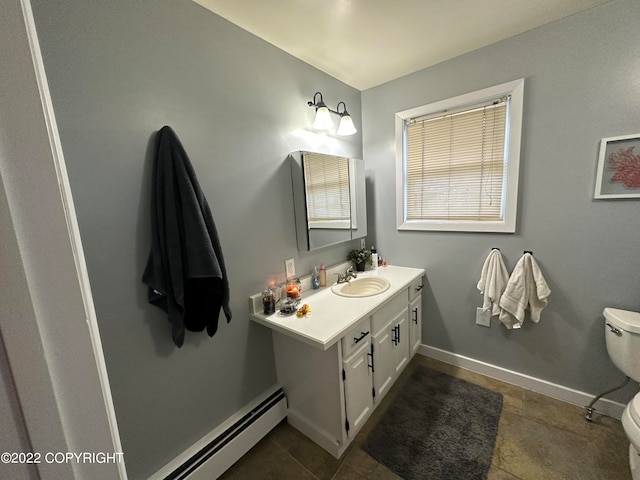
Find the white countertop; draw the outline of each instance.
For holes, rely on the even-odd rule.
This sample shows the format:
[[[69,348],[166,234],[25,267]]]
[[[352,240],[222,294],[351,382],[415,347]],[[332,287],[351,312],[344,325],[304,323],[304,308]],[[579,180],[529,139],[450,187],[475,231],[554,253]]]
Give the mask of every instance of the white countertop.
[[[406,288],[415,280],[424,275],[425,269],[393,266],[388,266],[365,272],[357,272],[358,277],[377,276],[386,278],[392,284],[387,291],[373,296],[354,298],[340,296],[332,292],[330,285],[319,290],[309,290],[303,291],[301,305],[307,303],[311,310],[310,314],[299,318],[294,314],[285,316],[277,313],[267,316],[260,313],[251,314],[251,319],[278,332],[282,333],[323,350],[327,350],[335,343],[353,326],[362,319],[371,314],[399,292]]]

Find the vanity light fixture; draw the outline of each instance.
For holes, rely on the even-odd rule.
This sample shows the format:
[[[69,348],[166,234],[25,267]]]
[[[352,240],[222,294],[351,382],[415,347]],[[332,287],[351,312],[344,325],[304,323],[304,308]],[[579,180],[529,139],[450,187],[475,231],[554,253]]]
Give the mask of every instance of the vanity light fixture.
[[[357,130],[354,125],[351,117],[349,113],[347,112],[345,103],[341,101],[338,104],[336,109],[337,111],[336,113],[341,116],[338,129],[336,133],[342,136],[346,136],[356,134]],[[343,110],[341,113],[339,107],[341,103],[343,106]]]
[[[316,92],[313,97],[313,101],[308,101],[308,106],[316,108],[316,116],[312,127],[317,130],[327,130],[333,127],[334,123],[331,117],[330,113],[332,113],[340,116],[340,122],[336,133],[341,136],[354,135],[357,131],[350,115],[346,109],[346,104],[341,100],[337,105],[336,110],[329,109],[323,101],[322,95],[320,92]],[[342,111],[340,111],[340,107],[341,103],[343,107]],[[317,96],[319,96],[319,100],[315,101]]]

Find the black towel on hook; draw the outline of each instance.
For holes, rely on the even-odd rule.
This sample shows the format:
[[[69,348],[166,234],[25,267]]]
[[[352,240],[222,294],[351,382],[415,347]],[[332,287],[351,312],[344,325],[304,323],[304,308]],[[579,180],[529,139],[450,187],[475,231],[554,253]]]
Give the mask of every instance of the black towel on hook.
[[[206,328],[210,337],[217,332],[219,314],[222,308],[229,323],[231,319],[229,285],[220,242],[210,209],[186,152],[175,133],[170,127],[165,126],[157,134],[156,155],[154,160],[151,199],[151,217],[152,239],[151,251],[142,279],[149,288],[147,301],[168,313],[174,343],[180,348],[183,344],[186,330],[201,331]]]

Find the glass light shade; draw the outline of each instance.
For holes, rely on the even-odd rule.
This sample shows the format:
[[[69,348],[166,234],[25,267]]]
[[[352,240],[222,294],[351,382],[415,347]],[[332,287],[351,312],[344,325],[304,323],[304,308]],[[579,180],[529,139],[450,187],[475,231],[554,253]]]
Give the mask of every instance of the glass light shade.
[[[350,116],[348,115],[343,115],[341,117],[338,129],[336,133],[342,136],[354,135],[357,131]]]
[[[333,120],[331,118],[329,110],[326,106],[317,108],[316,115],[313,125],[313,128],[317,130],[328,130],[334,126]]]

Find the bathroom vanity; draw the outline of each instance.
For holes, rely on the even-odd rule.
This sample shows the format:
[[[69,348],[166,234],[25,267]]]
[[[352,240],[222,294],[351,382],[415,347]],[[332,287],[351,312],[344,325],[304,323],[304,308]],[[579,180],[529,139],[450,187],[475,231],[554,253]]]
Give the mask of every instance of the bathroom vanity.
[[[416,351],[421,342],[423,269],[389,266],[358,274],[358,280],[374,277],[388,281],[388,287],[380,293],[359,297],[357,291],[351,296],[339,295],[330,286],[319,290],[303,290],[303,302],[310,306],[311,314],[304,316],[274,314],[265,317],[258,309],[257,295],[251,298],[252,320],[272,329],[278,381],[284,388],[288,402],[288,422],[336,457],[340,457],[370,415],[388,391]]]

